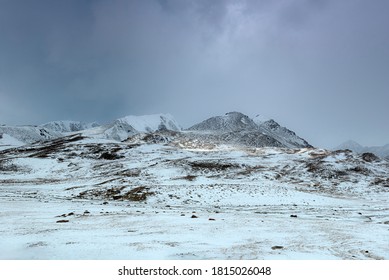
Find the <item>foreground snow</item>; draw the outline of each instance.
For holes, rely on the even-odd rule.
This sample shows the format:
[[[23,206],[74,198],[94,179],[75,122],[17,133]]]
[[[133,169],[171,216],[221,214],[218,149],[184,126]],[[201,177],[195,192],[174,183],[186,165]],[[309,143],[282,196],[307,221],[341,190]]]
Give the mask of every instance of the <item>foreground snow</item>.
[[[74,138],[69,137],[66,141],[35,145],[21,149],[0,152],[0,219],[1,249],[0,258],[5,259],[389,259],[389,212],[388,163],[383,161],[367,162],[349,152],[331,152],[313,149],[289,150],[270,148],[242,148],[221,146],[211,149],[185,149],[183,143],[156,144],[140,143],[123,143],[105,140]]]

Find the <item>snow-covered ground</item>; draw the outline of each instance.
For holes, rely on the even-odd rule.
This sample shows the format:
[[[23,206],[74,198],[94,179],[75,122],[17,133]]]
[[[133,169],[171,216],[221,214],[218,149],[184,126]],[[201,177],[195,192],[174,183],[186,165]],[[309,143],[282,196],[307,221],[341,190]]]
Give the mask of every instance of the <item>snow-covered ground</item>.
[[[0,150],[4,150],[7,149],[21,146],[25,144],[25,143],[22,142],[11,136],[7,134],[4,134],[0,133]]]
[[[210,148],[186,147],[175,143],[120,142],[69,136],[62,139],[0,152],[0,242],[2,259],[389,259],[389,167],[386,161],[365,159],[348,151],[331,152],[317,149],[246,148],[222,145]]]

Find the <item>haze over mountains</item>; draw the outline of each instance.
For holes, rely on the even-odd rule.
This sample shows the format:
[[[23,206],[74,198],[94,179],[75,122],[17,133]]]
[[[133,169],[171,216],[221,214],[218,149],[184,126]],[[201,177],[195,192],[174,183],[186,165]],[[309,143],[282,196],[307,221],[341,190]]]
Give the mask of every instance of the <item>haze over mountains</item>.
[[[354,152],[359,153],[363,153],[370,152],[382,157],[389,157],[389,144],[387,144],[383,146],[363,146],[356,142],[357,141],[349,140],[336,147],[335,146],[335,150],[346,149],[348,149]]]
[[[97,123],[85,123],[78,121],[55,121],[36,126],[0,126],[0,133],[9,139],[5,143],[4,136],[0,143],[4,148],[10,146],[18,146],[22,143],[32,143],[38,141],[52,139],[67,135],[76,132],[80,132],[84,135],[89,137],[109,139],[121,141],[138,134],[166,131],[176,132],[175,137],[184,138],[188,141],[192,141],[208,142],[222,144],[229,144],[258,147],[274,147],[295,148],[312,147],[307,141],[297,135],[292,131],[280,125],[275,121],[271,119],[264,119],[257,116],[252,119],[242,113],[236,112],[230,112],[222,116],[215,116],[201,122],[192,126],[184,130],[170,114],[160,114],[140,116],[127,116],[116,120],[107,124],[101,125]]]

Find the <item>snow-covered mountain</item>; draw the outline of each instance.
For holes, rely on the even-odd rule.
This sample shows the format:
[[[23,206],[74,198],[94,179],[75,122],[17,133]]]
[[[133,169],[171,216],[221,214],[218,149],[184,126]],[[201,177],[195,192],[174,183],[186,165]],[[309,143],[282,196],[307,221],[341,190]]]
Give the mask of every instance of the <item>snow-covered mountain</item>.
[[[100,126],[99,124],[95,122],[91,123],[86,123],[79,121],[74,121],[67,120],[63,121],[54,121],[43,124],[41,126],[56,132],[62,133],[75,132],[88,129],[93,128]]]
[[[364,149],[364,147],[355,141],[351,140],[349,140],[341,144],[334,148],[334,150],[344,150],[348,149],[353,151],[357,153],[362,153]]]
[[[279,125],[278,123],[271,119],[269,120],[259,116],[253,119],[239,112],[231,112],[226,114],[223,116],[216,116],[208,119],[189,128],[188,131],[196,131],[208,133],[216,133],[224,138],[228,143],[243,144],[247,146],[263,147],[264,146],[294,148],[312,147],[308,142],[298,136],[292,131]]]
[[[354,152],[359,153],[363,153],[370,152],[375,154],[381,157],[389,158],[389,144],[387,144],[383,146],[363,146],[356,142],[352,140],[349,140],[345,142],[334,148],[334,150],[341,150],[348,149]]]

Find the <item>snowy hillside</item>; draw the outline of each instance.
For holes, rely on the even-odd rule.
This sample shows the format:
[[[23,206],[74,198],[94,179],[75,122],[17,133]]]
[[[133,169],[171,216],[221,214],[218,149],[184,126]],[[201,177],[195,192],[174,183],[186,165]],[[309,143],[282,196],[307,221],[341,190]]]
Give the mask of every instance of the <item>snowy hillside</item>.
[[[246,147],[198,141],[186,136],[193,132],[158,131],[150,134],[138,134],[123,142],[85,137],[81,133],[0,152],[0,236],[0,258],[5,259],[364,259],[389,259],[389,175],[389,163],[367,155],[358,155],[348,151],[329,151],[311,148],[298,149]]]
[[[154,132],[158,130],[165,130],[180,131],[181,127],[173,117],[172,115],[168,114],[153,114],[155,115],[132,116],[133,115],[128,116],[118,119],[119,122],[125,123],[133,127],[136,131],[141,132]]]
[[[25,143],[20,141],[13,137],[7,134],[0,133],[0,150],[4,150],[7,149],[24,145]]]
[[[61,133],[53,131],[49,129],[37,126],[6,126],[2,125],[4,126],[0,126],[0,134],[6,134],[15,139],[21,142],[26,143],[32,143],[38,141],[54,139],[63,135]]]
[[[92,123],[86,123],[78,121],[71,121],[67,120],[65,121],[54,121],[46,123],[41,125],[41,127],[47,128],[53,131],[61,133],[74,132],[75,132],[92,128],[98,127],[100,125],[96,122]]]

